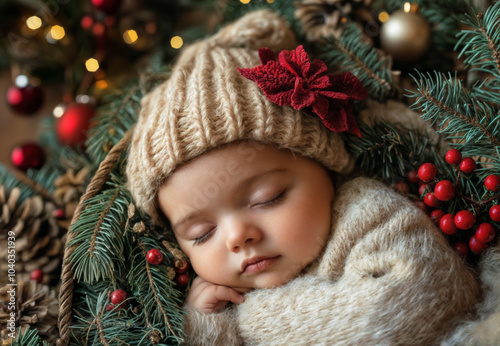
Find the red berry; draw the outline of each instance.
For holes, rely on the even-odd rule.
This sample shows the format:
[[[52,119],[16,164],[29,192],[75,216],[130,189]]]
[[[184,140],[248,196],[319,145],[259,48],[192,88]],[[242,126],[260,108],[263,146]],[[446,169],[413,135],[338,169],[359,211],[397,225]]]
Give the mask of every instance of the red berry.
[[[110,304],[109,303],[106,307],[106,311],[110,311],[114,309],[114,305]]]
[[[174,263],[174,271],[177,273],[181,274],[186,272],[189,268],[189,263],[187,260],[183,259],[184,260],[176,260]]]
[[[441,219],[445,214],[445,212],[440,209],[435,209],[437,210],[432,211],[430,215],[431,220],[437,224],[439,224]]]
[[[419,167],[418,172],[418,178],[424,182],[432,182],[436,176],[437,174],[437,168],[434,164],[430,163],[424,163]]]
[[[418,194],[421,196],[423,196],[425,193],[430,191],[431,189],[431,185],[424,183],[423,183],[419,186],[418,190]]]
[[[407,177],[408,182],[413,183],[418,183],[419,181],[416,170],[413,170],[408,172]]]
[[[150,250],[149,250],[146,256],[147,261],[151,264],[155,265],[160,264],[163,260],[163,255],[160,250],[156,249],[152,249]]]
[[[475,234],[478,240],[482,242],[487,243],[493,240],[495,235],[495,231],[493,226],[491,224],[487,223],[483,223],[479,225],[479,226],[476,230]]]
[[[462,159],[462,155],[460,151],[456,149],[452,149],[448,150],[445,156],[445,160],[450,164],[454,165],[458,165],[460,163]]]
[[[485,179],[484,184],[485,186],[488,190],[493,191],[497,190],[500,184],[500,176],[494,175],[490,175]]]
[[[460,256],[465,257],[468,255],[469,249],[469,245],[464,241],[457,241],[453,246],[455,250]]]
[[[184,273],[177,275],[175,278],[176,284],[181,287],[183,287],[187,285],[189,281],[189,274],[185,273]]]
[[[446,214],[440,219],[439,226],[444,233],[450,235],[451,235],[455,234],[458,230],[455,224],[454,219],[454,215],[452,214]]]
[[[111,294],[111,303],[115,305],[118,305],[124,302],[127,298],[127,294],[124,290],[120,289],[116,290]],[[122,306],[124,306],[123,304]]]
[[[491,219],[496,222],[500,222],[500,205],[495,205],[490,208],[489,213]]]
[[[460,163],[460,170],[464,172],[465,173],[469,173],[473,172],[476,168],[477,167],[476,162],[475,160],[469,157],[465,157]]]
[[[435,187],[434,192],[437,198],[442,201],[446,201],[450,200],[453,196],[455,192],[454,184],[447,180],[443,180],[439,182],[438,182]]]
[[[476,235],[475,235],[471,237],[469,241],[469,246],[472,251],[477,254],[481,253],[484,250],[488,247],[488,244],[480,241],[480,240],[477,239]]]
[[[31,272],[30,277],[31,279],[36,281],[38,283],[42,283],[44,275],[43,271],[40,269],[36,269]]]
[[[431,193],[427,193],[424,198],[424,202],[427,206],[435,208],[440,206],[440,201],[432,191]]]
[[[407,183],[400,181],[395,183],[394,188],[396,191],[403,195],[407,195],[409,193],[410,189],[409,185]]]
[[[455,219],[454,220],[457,227],[462,230],[466,230],[471,228],[474,224],[475,222],[475,218],[474,214],[469,211],[465,210],[461,210],[455,215]]]
[[[414,203],[416,207],[417,207],[427,214],[429,213],[428,209],[426,205],[423,201],[415,200]]]

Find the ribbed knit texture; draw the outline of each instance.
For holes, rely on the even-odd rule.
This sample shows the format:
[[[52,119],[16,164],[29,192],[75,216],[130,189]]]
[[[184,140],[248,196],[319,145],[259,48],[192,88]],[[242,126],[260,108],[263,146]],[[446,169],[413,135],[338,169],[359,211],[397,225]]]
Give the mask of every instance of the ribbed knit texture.
[[[170,79],[143,98],[141,112],[134,132],[127,165],[128,186],[138,206],[159,223],[161,218],[156,203],[158,189],[177,167],[213,149],[236,141],[251,140],[272,144],[279,148],[289,149],[301,155],[315,159],[329,169],[342,174],[348,174],[353,169],[353,160],[348,154],[340,136],[327,129],[318,117],[295,110],[290,107],[280,107],[269,101],[255,83],[241,76],[236,68],[248,68],[261,64],[256,49],[265,46],[276,51],[295,48],[296,44],[291,31],[278,15],[270,11],[263,10],[248,14],[210,38],[185,48],[174,67]]]

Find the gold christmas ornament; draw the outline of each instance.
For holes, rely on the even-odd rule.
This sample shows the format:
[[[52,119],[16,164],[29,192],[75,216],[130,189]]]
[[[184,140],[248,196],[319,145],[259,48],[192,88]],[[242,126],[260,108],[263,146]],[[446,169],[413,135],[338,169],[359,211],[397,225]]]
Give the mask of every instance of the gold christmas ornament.
[[[428,22],[420,14],[409,12],[403,10],[399,10],[390,15],[389,19],[382,25],[380,35],[381,47],[397,61],[404,62],[415,62],[424,56],[428,51],[430,47],[432,30]]]

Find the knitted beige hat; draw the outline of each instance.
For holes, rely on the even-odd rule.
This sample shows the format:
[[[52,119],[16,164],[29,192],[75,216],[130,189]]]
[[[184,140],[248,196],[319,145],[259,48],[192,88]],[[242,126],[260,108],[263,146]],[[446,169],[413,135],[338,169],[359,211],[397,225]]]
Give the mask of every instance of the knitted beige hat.
[[[187,47],[181,53],[169,79],[143,98],[141,112],[132,138],[126,171],[129,188],[138,207],[147,213],[157,222],[161,222],[161,213],[158,208],[157,194],[160,187],[177,167],[213,149],[235,141],[252,140],[272,144],[276,147],[289,149],[301,155],[315,159],[329,169],[342,174],[347,174],[352,170],[354,162],[347,152],[340,135],[327,129],[319,117],[309,115],[287,106],[281,107],[268,100],[256,83],[242,76],[236,68],[250,68],[260,64],[256,48],[267,47],[275,51],[295,48],[297,44],[289,27],[276,13],[266,10],[260,10],[246,15],[210,38]]]

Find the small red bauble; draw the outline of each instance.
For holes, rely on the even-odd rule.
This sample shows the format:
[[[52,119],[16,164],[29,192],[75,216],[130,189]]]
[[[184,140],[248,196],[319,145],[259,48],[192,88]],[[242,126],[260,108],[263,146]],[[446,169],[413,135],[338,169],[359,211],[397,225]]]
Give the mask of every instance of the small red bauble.
[[[100,10],[110,14],[116,13],[119,9],[121,5],[122,0],[91,0],[93,6]]]
[[[493,221],[500,222],[500,205],[495,205],[491,207],[489,211],[489,215],[490,217]]]
[[[475,160],[469,157],[465,157],[460,163],[460,170],[465,173],[469,173],[473,172],[476,168],[477,167],[476,162]]]
[[[43,271],[40,269],[36,269],[31,272],[30,277],[31,279],[36,281],[38,283],[42,283],[44,275]]]
[[[64,219],[65,217],[65,210],[60,208],[53,210],[51,216],[57,219]]]
[[[177,273],[181,274],[186,272],[189,268],[189,263],[188,261],[184,259],[185,260],[176,260],[174,263],[174,271]]]
[[[149,250],[146,256],[147,260],[150,264],[156,265],[161,263],[163,260],[163,255],[160,250],[156,249],[152,249],[150,250]]]
[[[480,241],[480,240],[477,239],[476,235],[475,235],[471,237],[469,241],[469,246],[472,251],[477,254],[481,253],[484,250],[488,247],[488,244]]]
[[[445,214],[445,212],[444,211],[440,209],[435,209],[437,210],[432,211],[430,215],[431,220],[435,222],[437,224],[439,224],[441,219]]]
[[[418,172],[418,178],[424,182],[428,183],[433,181],[437,174],[437,168],[434,164],[430,163],[424,163],[419,167]]]
[[[447,163],[454,165],[458,165],[461,161],[462,159],[462,155],[460,151],[456,149],[451,149],[449,150],[448,150],[445,156],[445,161],[446,159]]]
[[[451,199],[454,196],[455,190],[454,184],[447,180],[443,180],[439,182],[438,182],[435,187],[434,192],[437,198],[442,201],[447,201]]]
[[[410,189],[409,185],[407,183],[400,181],[395,183],[394,188],[397,192],[403,195],[407,195],[409,193]]]
[[[484,184],[487,189],[491,191],[496,191],[500,185],[500,176],[494,175],[490,175],[485,179]]]
[[[88,15],[87,15],[83,17],[80,22],[81,27],[85,30],[90,30],[92,27],[94,23],[94,20],[92,16]]]
[[[469,211],[465,210],[462,210],[457,213],[454,220],[457,227],[462,230],[466,230],[471,228],[474,224],[475,222],[475,218],[474,214]]]
[[[440,200],[438,199],[437,198],[435,194],[431,192],[432,193],[427,193],[424,198],[424,202],[427,206],[435,208],[439,206],[440,204]]]
[[[43,94],[40,87],[36,86],[28,85],[21,88],[16,85],[9,88],[6,96],[7,102],[11,108],[15,111],[20,114],[27,115],[33,114],[39,110],[43,102]]]
[[[113,291],[111,295],[111,303],[115,305],[118,305],[124,302],[127,298],[128,297],[126,292],[124,290],[120,289]]]
[[[408,182],[413,183],[418,183],[419,181],[417,173],[417,171],[413,170],[408,172],[407,177]]]
[[[493,226],[491,224],[487,223],[483,223],[478,226],[478,227],[475,234],[478,240],[487,243],[493,240],[495,235],[495,231]]]
[[[187,273],[183,273],[181,274],[180,274],[175,277],[175,281],[178,286],[183,287],[184,287],[188,284],[189,280],[189,274]]]
[[[45,154],[42,148],[38,144],[34,143],[27,143],[14,148],[11,154],[11,160],[13,165],[17,168],[22,171],[26,171],[29,169],[37,169],[41,167],[45,162]]]
[[[440,219],[439,226],[443,232],[444,233],[450,235],[451,235],[455,234],[458,230],[455,224],[454,219],[454,215],[452,214],[446,214]]]
[[[460,256],[465,257],[468,255],[469,249],[469,245],[464,241],[459,241],[455,243],[454,242],[453,246],[455,250]]]
[[[84,142],[87,138],[87,133],[91,126],[91,120],[94,116],[96,111],[94,106],[88,104],[84,104],[74,103],[76,104],[69,105],[63,115],[56,121],[56,133],[59,140],[62,144],[71,146],[72,147],[76,147]]]
[[[425,194],[425,193],[430,191],[431,189],[431,185],[429,184],[423,183],[419,186],[418,190],[418,194],[421,196]]]

